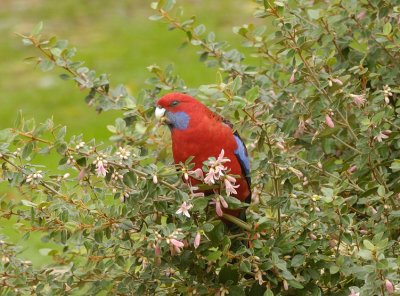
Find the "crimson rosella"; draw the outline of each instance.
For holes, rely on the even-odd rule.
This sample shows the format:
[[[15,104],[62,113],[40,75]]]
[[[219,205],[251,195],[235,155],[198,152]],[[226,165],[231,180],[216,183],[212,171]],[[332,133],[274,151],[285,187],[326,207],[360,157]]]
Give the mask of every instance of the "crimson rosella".
[[[164,96],[158,100],[155,113],[157,118],[164,118],[170,129],[172,138],[172,147],[174,160],[176,164],[183,163],[190,157],[194,157],[191,161],[194,165],[193,170],[198,169],[202,169],[203,163],[211,157],[217,157],[223,153],[222,158],[231,160],[225,162],[224,166],[228,168],[229,174],[239,176],[236,182],[237,187],[232,195],[243,202],[250,203],[251,195],[250,163],[246,148],[238,133],[232,129],[232,124],[213,112],[204,105],[191,96],[180,93],[171,93]],[[224,213],[231,214],[245,221],[245,215],[244,210],[237,210],[223,209]],[[200,180],[191,179],[192,184],[199,184]]]

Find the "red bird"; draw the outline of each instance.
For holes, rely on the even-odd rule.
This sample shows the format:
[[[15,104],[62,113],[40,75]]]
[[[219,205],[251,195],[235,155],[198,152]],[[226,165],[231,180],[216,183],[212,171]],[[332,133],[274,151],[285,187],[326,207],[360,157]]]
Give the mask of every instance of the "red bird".
[[[214,113],[204,105],[191,96],[180,93],[171,93],[164,96],[158,100],[155,114],[158,119],[164,117],[170,129],[172,137],[172,147],[175,164],[184,163],[189,157],[193,156],[194,169],[202,168],[204,162],[210,157],[218,158],[223,148],[226,158],[230,158],[230,162],[223,163],[230,170],[229,174],[240,176],[236,181],[236,185],[240,186],[236,188],[237,194],[233,194],[236,198],[243,202],[250,203],[251,199],[251,191],[250,166],[249,159],[246,148],[238,133],[232,129],[232,124],[217,114]],[[245,215],[244,211],[234,210],[224,210],[224,212],[235,216],[245,220]],[[192,184],[198,184],[200,181],[192,179]]]

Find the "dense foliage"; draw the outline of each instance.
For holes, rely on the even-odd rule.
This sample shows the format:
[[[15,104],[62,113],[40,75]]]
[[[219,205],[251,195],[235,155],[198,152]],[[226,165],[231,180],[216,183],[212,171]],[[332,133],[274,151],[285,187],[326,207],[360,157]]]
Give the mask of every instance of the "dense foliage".
[[[170,66],[164,70],[154,65],[148,67],[153,76],[147,80],[150,87],[133,96],[121,85],[110,88],[107,74],[98,75],[73,58],[76,50],[68,45],[67,41],[42,37],[40,23],[30,35],[22,35],[24,44],[35,47],[41,55],[33,59],[44,72],[57,67],[65,70],[61,78],[72,81],[88,93],[85,100],[99,112],[114,109],[121,110],[121,115],[109,129],[113,134],[108,144],[85,139],[84,135],[67,135],[66,127],[57,126],[51,119],[38,125],[19,116],[14,127],[0,132],[1,179],[17,189],[21,197],[18,201],[1,198],[0,219],[17,219],[17,226],[29,241],[30,232],[42,232],[44,241],[54,241],[59,247],[45,251],[53,258],[53,264],[37,268],[18,257],[18,247],[1,238],[0,282],[2,295],[34,294],[39,295],[71,294],[108,295],[210,295],[385,295],[399,293],[400,189],[400,127],[398,94],[400,47],[400,8],[394,0],[305,1],[255,1],[254,22],[232,28],[243,40],[243,50],[234,49],[192,18],[186,19],[172,0],[151,3],[155,13],[150,19],[167,23],[169,28],[182,31],[185,43],[198,48],[201,61],[208,67],[215,67],[218,79],[213,83],[190,90]],[[251,156],[253,200],[247,211],[247,223],[237,223],[240,228],[229,231],[209,204],[216,196],[199,197],[182,180],[182,175],[193,174],[189,162],[182,164],[179,171],[171,164],[170,135],[154,118],[154,101],[163,94],[171,91],[187,92],[232,121],[246,143]],[[37,163],[37,154],[59,153],[60,157],[58,171],[52,171]],[[232,197],[224,196],[230,207],[244,206]]]

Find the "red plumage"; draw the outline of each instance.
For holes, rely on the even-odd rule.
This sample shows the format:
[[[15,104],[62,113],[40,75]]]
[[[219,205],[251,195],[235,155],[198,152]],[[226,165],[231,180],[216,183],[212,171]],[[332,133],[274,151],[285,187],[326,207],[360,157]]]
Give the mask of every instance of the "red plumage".
[[[180,117],[180,128],[175,128],[171,125],[172,145],[173,155],[175,163],[184,162],[191,156],[193,156],[194,169],[202,167],[204,161],[211,157],[217,158],[223,148],[226,157],[231,161],[224,164],[230,169],[229,174],[240,176],[235,183],[241,185],[236,189],[237,193],[235,197],[242,201],[250,202],[250,178],[244,168],[243,164],[237,154],[238,144],[230,123],[211,111],[206,106],[195,99],[191,96],[179,93],[171,93],[164,96],[157,102],[157,107],[165,109],[167,119],[169,114],[171,118]],[[236,210],[228,210],[224,209],[224,212],[238,216],[240,211]],[[192,179],[192,184],[198,184],[200,181]],[[245,151],[245,145],[241,146]],[[239,136],[236,134],[239,140]]]

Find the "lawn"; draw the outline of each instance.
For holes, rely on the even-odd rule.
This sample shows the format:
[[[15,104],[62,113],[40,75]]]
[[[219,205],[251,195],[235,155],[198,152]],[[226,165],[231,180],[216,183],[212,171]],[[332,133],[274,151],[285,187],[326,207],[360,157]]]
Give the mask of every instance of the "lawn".
[[[33,48],[23,46],[20,39],[15,33],[29,33],[34,26],[42,20],[44,24],[44,36],[56,35],[59,39],[68,39],[70,44],[78,49],[77,58],[86,62],[87,67],[95,69],[100,73],[107,73],[111,75],[111,85],[125,84],[133,96],[145,86],[145,81],[150,75],[147,70],[147,66],[154,64],[164,67],[169,64],[173,64],[177,74],[185,80],[187,85],[192,87],[215,82],[216,77],[215,70],[206,68],[198,59],[195,47],[179,47],[186,37],[180,32],[168,32],[166,25],[161,22],[153,22],[147,19],[152,13],[149,0],[129,0],[109,1],[105,0],[89,1],[67,0],[62,1],[46,0],[1,0],[0,5],[0,32],[2,39],[0,46],[0,88],[1,92],[0,97],[0,130],[12,126],[17,113],[20,109],[26,118],[34,118],[38,123],[52,116],[54,123],[68,126],[68,135],[83,134],[85,139],[94,138],[105,141],[110,135],[105,126],[111,124],[120,114],[116,112],[109,112],[99,115],[84,104],[85,95],[72,83],[59,79],[57,71],[42,73],[35,65],[24,62],[25,58],[38,54]],[[245,17],[251,14],[252,6],[239,0],[231,1],[192,0],[177,2],[184,7],[184,16],[188,18],[193,15],[210,30],[236,46],[240,44],[240,38],[232,34],[232,26],[247,22]],[[38,235],[32,234],[30,240],[22,241],[18,233],[12,228],[14,221],[7,221],[0,219],[0,234],[6,235],[7,239],[25,247],[21,256],[28,258],[37,266],[50,261],[38,251],[49,246]],[[10,198],[19,199],[18,193],[9,191],[7,184],[0,184],[0,190]],[[51,168],[56,166],[56,158],[50,156],[45,160]]]

